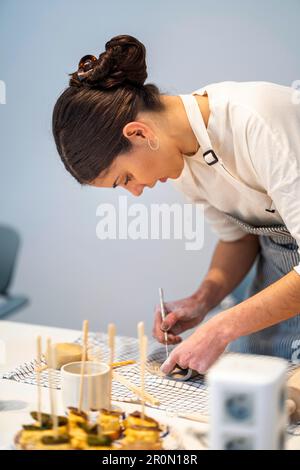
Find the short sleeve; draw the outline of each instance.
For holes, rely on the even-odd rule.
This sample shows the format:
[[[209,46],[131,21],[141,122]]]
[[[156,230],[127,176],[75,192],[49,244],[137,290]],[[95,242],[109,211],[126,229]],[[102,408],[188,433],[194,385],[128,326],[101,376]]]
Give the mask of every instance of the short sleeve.
[[[258,178],[264,186],[275,207],[287,228],[300,248],[300,147],[297,155],[290,147],[284,145],[262,119],[255,115],[250,118],[247,128],[248,147],[253,166],[257,174]],[[295,271],[300,275],[300,263],[294,267]],[[300,256],[300,249],[298,249],[299,254]]]

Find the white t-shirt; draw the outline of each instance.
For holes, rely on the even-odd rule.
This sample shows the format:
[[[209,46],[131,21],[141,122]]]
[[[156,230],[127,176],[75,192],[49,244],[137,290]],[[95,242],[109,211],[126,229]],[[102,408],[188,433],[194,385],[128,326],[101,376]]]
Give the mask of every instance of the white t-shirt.
[[[193,157],[184,155],[184,168],[178,179],[171,180],[175,187],[184,193],[189,201],[203,203],[205,215],[213,230],[221,240],[228,241],[236,240],[245,236],[245,232],[227,218],[224,211],[250,224],[257,225],[285,224],[290,233],[297,241],[300,254],[300,106],[295,99],[295,92],[293,88],[266,82],[238,82],[226,81],[205,86],[192,92],[199,95],[208,94],[210,113],[207,129],[213,148],[231,174],[248,186],[266,194],[266,203],[263,208],[252,194],[247,197],[244,190],[242,193],[204,161],[201,147]],[[274,213],[267,212],[266,208],[276,209]],[[300,275],[300,264],[294,268]]]

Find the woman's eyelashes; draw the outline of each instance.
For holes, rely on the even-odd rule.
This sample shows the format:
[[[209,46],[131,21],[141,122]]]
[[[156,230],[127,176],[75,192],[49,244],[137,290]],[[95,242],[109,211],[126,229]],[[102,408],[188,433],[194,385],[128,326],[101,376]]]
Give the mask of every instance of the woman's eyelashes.
[[[127,174],[124,182],[125,187],[127,185],[130,180],[131,182],[132,177],[131,176]]]
[[[122,184],[126,186],[127,185],[130,180],[131,182],[132,176],[127,174],[125,178],[125,179]],[[112,187],[115,188],[119,186],[121,184],[118,181],[118,177],[117,180],[114,182]]]

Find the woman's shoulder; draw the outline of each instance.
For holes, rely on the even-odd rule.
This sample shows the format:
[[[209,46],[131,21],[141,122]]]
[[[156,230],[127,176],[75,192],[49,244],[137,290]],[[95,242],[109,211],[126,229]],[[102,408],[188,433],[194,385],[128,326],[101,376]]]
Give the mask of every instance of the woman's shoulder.
[[[265,81],[231,81],[226,81],[216,82],[207,84],[193,91],[192,94],[204,94],[209,91],[214,94],[215,98],[217,97],[221,99],[229,99],[243,102],[256,97],[261,98],[273,97],[274,96],[284,98],[289,96],[295,91],[292,87]]]
[[[232,125],[238,125],[246,124],[249,119],[253,120],[255,116],[266,123],[272,128],[283,128],[285,116],[288,116],[290,120],[300,123],[300,106],[295,106],[294,99],[295,89],[291,86],[287,86],[265,81],[246,81],[242,82],[234,81],[224,81],[222,82],[212,83],[203,87],[198,90],[202,93],[206,90],[211,101],[219,114],[229,118]]]

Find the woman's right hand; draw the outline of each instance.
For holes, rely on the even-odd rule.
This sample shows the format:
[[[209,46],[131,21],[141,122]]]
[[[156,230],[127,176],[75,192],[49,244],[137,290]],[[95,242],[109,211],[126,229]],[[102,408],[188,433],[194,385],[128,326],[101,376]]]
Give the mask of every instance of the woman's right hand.
[[[155,311],[155,317],[152,335],[161,343],[165,343],[165,337],[164,332],[167,331],[168,335],[168,344],[178,344],[182,339],[179,335],[183,332],[198,325],[204,318],[208,310],[205,300],[200,296],[192,295],[192,296],[179,300],[171,302],[164,302],[166,316],[165,321],[162,321],[160,305],[157,305]]]

